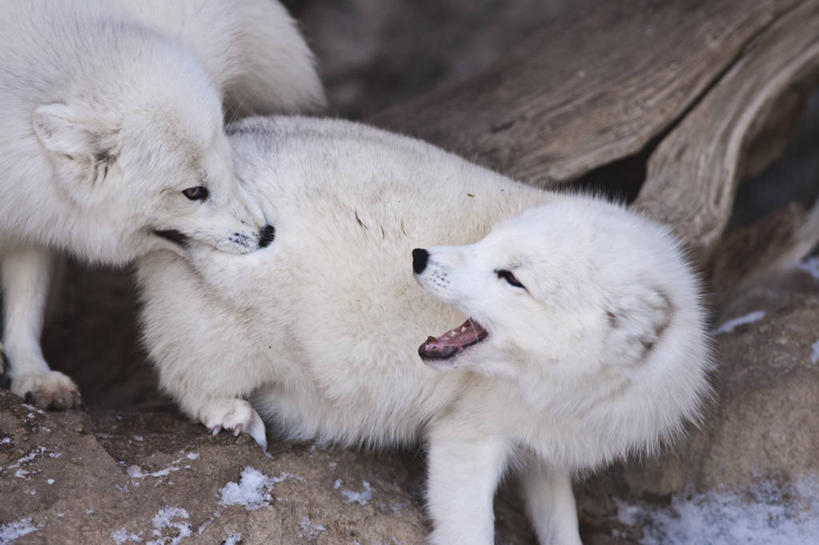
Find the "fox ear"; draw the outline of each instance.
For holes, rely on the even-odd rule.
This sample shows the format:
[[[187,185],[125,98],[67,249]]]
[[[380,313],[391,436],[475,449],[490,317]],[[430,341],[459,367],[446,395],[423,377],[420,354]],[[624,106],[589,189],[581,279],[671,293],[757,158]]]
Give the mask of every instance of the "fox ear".
[[[674,310],[668,295],[660,288],[635,285],[619,293],[618,297],[606,312],[606,318],[610,327],[607,343],[612,363],[630,365],[640,363],[653,348],[671,322]]]
[[[32,120],[35,133],[44,147],[51,152],[65,156],[70,159],[89,158],[96,158],[110,155],[109,150],[111,146],[111,135],[115,133],[115,128],[105,123],[101,118],[90,115],[83,115],[75,108],[65,104],[57,103],[39,106],[33,113]]]

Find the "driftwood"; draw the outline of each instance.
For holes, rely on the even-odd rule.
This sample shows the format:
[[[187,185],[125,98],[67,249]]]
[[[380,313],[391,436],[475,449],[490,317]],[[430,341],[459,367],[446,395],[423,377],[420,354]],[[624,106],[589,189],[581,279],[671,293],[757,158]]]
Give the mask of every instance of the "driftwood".
[[[576,180],[618,160],[639,155],[649,156],[648,175],[635,205],[657,219],[668,221],[700,257],[706,257],[728,222],[738,179],[749,169],[760,170],[779,152],[819,66],[815,49],[819,43],[819,13],[816,2],[746,0],[660,2],[630,1],[598,3],[593,9],[548,26],[482,72],[454,86],[391,109],[371,119],[377,125],[418,136],[528,183],[548,188]],[[750,152],[759,158],[754,163],[746,160]]]
[[[767,122],[780,116],[779,106],[784,97],[787,102],[795,95],[805,95],[819,83],[819,2],[809,1],[783,16],[753,40],[730,69],[670,135],[660,144],[648,163],[648,176],[635,205],[656,217],[672,224],[698,249],[707,252],[717,241],[729,220],[737,185],[756,136]]]

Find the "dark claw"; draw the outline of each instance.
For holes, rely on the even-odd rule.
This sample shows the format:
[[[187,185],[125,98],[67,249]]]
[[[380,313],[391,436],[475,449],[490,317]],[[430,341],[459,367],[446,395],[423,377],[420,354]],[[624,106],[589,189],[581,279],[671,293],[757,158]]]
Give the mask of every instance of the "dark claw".
[[[26,392],[24,397],[24,401],[29,404],[34,405],[36,404],[35,399],[33,393],[29,391],[30,392]]]

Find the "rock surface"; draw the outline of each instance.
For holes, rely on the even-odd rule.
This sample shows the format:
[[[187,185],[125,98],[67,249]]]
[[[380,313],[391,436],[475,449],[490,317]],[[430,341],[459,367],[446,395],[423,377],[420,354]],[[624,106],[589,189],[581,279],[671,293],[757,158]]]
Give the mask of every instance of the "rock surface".
[[[60,544],[187,543],[247,545],[313,543],[325,545],[421,544],[429,529],[423,508],[423,456],[419,451],[377,454],[314,445],[273,442],[267,455],[248,436],[210,435],[205,429],[172,412],[117,413],[110,411],[47,413],[26,404],[8,391],[0,391],[0,530],[0,544]],[[498,510],[499,539],[506,545],[533,544],[533,536],[515,500],[501,500]],[[513,496],[508,489],[502,497]]]
[[[0,395],[0,537],[16,522],[32,530],[15,543],[84,544],[125,543],[317,543],[322,544],[361,543],[420,543],[426,530],[414,455],[383,456],[302,445],[274,444],[267,456],[249,437],[211,436],[203,429],[174,414],[91,412],[45,413],[25,404],[7,391]]]

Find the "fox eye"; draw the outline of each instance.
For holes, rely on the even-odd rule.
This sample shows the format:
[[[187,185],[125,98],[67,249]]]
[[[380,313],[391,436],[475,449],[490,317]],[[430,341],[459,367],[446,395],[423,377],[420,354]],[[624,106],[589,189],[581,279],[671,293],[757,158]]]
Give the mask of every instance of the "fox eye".
[[[182,191],[183,195],[188,199],[194,201],[207,199],[209,195],[207,188],[203,186],[198,186],[194,187],[188,188]]]
[[[498,278],[505,280],[509,284],[515,287],[519,288],[526,289],[524,285],[517,279],[511,271],[503,269],[499,269],[495,271]]]

